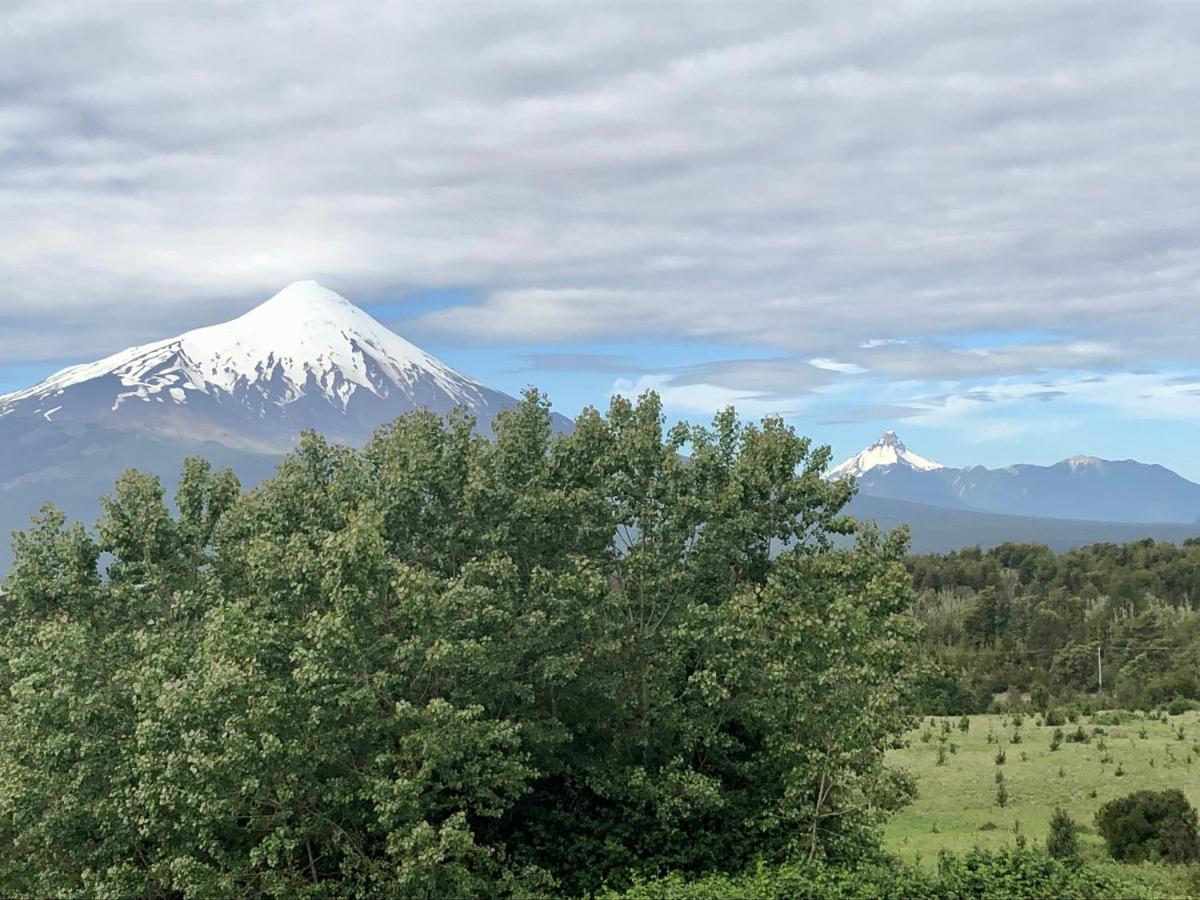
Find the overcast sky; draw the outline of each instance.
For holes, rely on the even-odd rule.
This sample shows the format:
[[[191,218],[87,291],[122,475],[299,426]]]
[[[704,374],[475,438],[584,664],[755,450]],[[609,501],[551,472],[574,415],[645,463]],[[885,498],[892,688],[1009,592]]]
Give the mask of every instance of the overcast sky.
[[[510,391],[535,382],[568,414],[617,390],[660,389],[674,415],[700,420],[730,401],[753,416],[776,411],[844,456],[889,426],[921,453],[952,465],[1051,461],[1078,453],[1161,462],[1200,480],[1200,4],[1185,2],[828,3],[554,3],[164,2],[6,2],[0,8],[0,391],[26,385],[62,365],[233,316],[298,278],[317,277],[460,369]]]

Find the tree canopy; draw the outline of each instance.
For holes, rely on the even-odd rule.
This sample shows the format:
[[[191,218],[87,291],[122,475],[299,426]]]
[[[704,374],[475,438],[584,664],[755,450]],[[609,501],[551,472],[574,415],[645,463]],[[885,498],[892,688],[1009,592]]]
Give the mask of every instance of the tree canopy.
[[[430,896],[589,891],[662,872],[736,871],[753,859],[851,860],[875,846],[874,826],[897,799],[882,753],[908,726],[902,701],[913,633],[903,533],[882,538],[841,514],[852,488],[820,478],[830,456],[773,418],[748,426],[727,410],[708,427],[666,426],[657,396],[614,400],[606,415],[586,409],[569,435],[552,435],[545,399],[532,393],[497,421],[493,442],[477,437],[469,417],[413,413],[381,429],[361,451],[306,434],[269,482],[244,493],[231,474],[189,459],[172,510],[156,478],[130,471],[118,480],[93,533],[49,509],[18,537],[0,616],[0,891],[6,894]]]

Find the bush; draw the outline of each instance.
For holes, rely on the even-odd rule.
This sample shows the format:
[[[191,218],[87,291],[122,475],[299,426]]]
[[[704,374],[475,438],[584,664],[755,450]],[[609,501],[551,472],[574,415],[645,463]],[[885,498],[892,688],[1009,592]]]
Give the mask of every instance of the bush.
[[[1104,804],[1096,814],[1096,824],[1107,845],[1109,854],[1116,860],[1126,862],[1160,861],[1182,863],[1200,859],[1200,837],[1197,832],[1197,813],[1180,790],[1174,789],[1163,791],[1139,791]]]
[[[1194,700],[1177,697],[1167,703],[1165,707],[1165,711],[1172,716],[1182,715],[1183,713],[1200,709],[1200,705]]]
[[[1063,743],[1064,733],[1062,728],[1056,728],[1054,732],[1049,746],[1051,751],[1058,751]]]
[[[1050,823],[1049,831],[1046,841],[1046,850],[1052,857],[1064,861],[1077,861],[1079,857],[1079,851],[1076,825],[1067,812],[1061,807],[1057,807],[1054,811]]]
[[[781,900],[796,898],[929,898],[939,900],[975,897],[1000,897],[1027,900],[1047,898],[1086,898],[1120,896],[1120,886],[1099,869],[1066,864],[1038,850],[1008,850],[996,852],[973,850],[965,855],[939,854],[936,875],[888,858],[847,869],[799,863],[773,867],[760,865],[740,876],[713,876],[691,880],[678,873],[652,881],[638,881],[624,894],[601,894],[607,900],[721,900],[730,897]]]
[[[1046,712],[1043,723],[1047,726],[1061,726],[1065,724],[1066,718],[1062,712],[1057,709],[1052,709]]]

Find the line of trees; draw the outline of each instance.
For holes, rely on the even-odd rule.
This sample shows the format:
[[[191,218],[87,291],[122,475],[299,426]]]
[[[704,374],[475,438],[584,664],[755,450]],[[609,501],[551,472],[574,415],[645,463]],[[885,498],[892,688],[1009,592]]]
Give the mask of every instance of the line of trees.
[[[1200,700],[1200,541],[1190,539],[1181,546],[1148,540],[1125,545],[1101,544],[1056,555],[1043,545],[1006,544],[983,553],[976,548],[948,554],[911,557],[908,563],[918,595],[913,611],[922,626],[924,655],[930,664],[921,692],[922,711],[950,713],[981,712],[1027,693],[1041,707],[1051,700],[1143,708],[1171,705],[1181,709]]]

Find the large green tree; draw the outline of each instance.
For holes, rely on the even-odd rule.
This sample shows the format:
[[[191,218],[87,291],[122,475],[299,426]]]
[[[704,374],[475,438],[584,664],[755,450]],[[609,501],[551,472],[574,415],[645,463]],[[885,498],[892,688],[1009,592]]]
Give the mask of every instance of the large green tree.
[[[570,435],[552,435],[545,399],[532,393],[496,422],[494,442],[477,437],[469,417],[412,414],[380,430],[361,452],[306,435],[266,484],[244,494],[230,475],[189,460],[172,513],[155,478],[128,472],[107,500],[95,536],[50,510],[18,539],[0,626],[0,890],[6,893],[222,896],[455,895],[588,890],[625,881],[632,872],[735,870],[753,858],[854,858],[873,847],[875,824],[897,800],[882,752],[908,725],[901,709],[912,636],[903,535],[882,538],[841,515],[852,488],[821,479],[829,457],[774,418],[746,426],[727,410],[709,427],[666,427],[657,396],[614,400],[606,415],[586,409]]]

